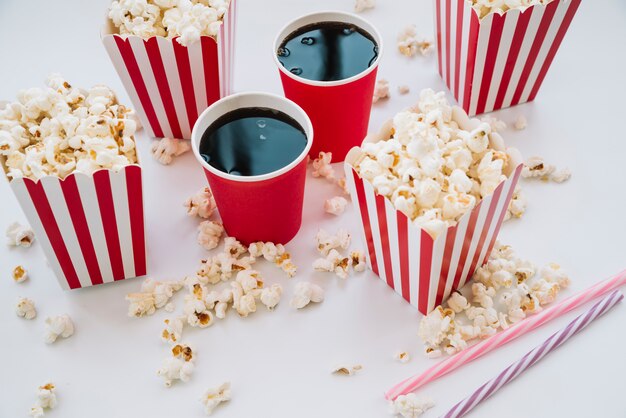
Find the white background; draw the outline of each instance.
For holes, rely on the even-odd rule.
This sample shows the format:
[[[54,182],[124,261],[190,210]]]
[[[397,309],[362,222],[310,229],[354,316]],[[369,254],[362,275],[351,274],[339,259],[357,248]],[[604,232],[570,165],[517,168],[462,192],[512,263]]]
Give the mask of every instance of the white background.
[[[158,337],[165,311],[144,319],[127,318],[124,295],[140,288],[140,279],[72,292],[61,292],[38,244],[29,249],[0,248],[0,353],[3,359],[0,374],[0,418],[25,417],[34,400],[34,390],[48,378],[57,383],[59,404],[47,417],[146,417],[203,416],[198,398],[205,388],[231,380],[234,399],[214,414],[220,417],[379,417],[388,414],[382,392],[400,380],[434,363],[421,355],[421,343],[416,334],[420,315],[370,272],[344,281],[332,276],[312,272],[313,238],[319,226],[332,230],[342,225],[352,231],[359,247],[356,219],[351,209],[339,219],[323,213],[322,202],[338,192],[322,180],[308,178],[303,229],[288,247],[301,270],[292,281],[268,264],[262,266],[268,282],[282,282],[287,295],[274,313],[261,310],[245,320],[232,315],[208,329],[187,331],[185,339],[197,345],[197,368],[191,382],[165,389],[155,373],[168,350]],[[573,171],[572,180],[563,185],[523,182],[529,205],[525,218],[506,223],[499,237],[537,265],[556,260],[572,273],[573,285],[563,296],[582,289],[626,267],[624,199],[626,183],[624,123],[626,4],[620,0],[583,1],[535,103],[496,113],[509,123],[522,113],[530,124],[525,131],[506,130],[505,139],[528,156],[536,154]],[[41,85],[49,72],[60,72],[75,86],[107,83],[118,92],[122,103],[130,103],[98,37],[108,0],[88,1],[0,0],[0,99],[13,99],[18,89]],[[626,417],[623,377],[626,373],[624,318],[626,307],[624,303],[474,411],[475,417]],[[207,255],[195,242],[196,219],[187,218],[181,203],[204,184],[204,177],[190,152],[168,167],[159,166],[149,155],[150,140],[141,134],[138,139],[143,164],[150,275],[157,279],[177,279],[195,271],[199,260]],[[436,71],[436,55],[406,59],[394,49],[399,28],[414,22],[422,34],[432,36],[432,4],[426,0],[379,0],[379,7],[362,15],[379,27],[387,47],[379,73],[393,84],[394,98],[373,108],[372,130],[396,112],[415,102],[420,88],[445,89]],[[331,8],[350,11],[353,0],[240,0],[235,91],[262,90],[281,93],[278,74],[271,59],[272,38],[286,21],[304,13]],[[435,417],[576,316],[572,313],[418,391],[435,399],[437,406],[426,416]],[[327,289],[325,303],[294,312],[286,302],[296,281],[313,280]],[[41,339],[46,315],[69,313],[76,323],[76,335],[48,347]],[[23,217],[6,181],[0,181],[0,229]],[[35,321],[24,321],[12,312],[18,295],[34,298],[39,314]],[[331,376],[328,369],[340,362],[363,364],[365,370],[353,377]],[[13,284],[9,272],[18,262],[26,266],[32,278],[24,284]],[[410,350],[414,359],[406,365],[391,359],[397,349]],[[399,97],[394,88],[401,84],[411,85],[411,95]],[[174,300],[182,308],[182,294]]]

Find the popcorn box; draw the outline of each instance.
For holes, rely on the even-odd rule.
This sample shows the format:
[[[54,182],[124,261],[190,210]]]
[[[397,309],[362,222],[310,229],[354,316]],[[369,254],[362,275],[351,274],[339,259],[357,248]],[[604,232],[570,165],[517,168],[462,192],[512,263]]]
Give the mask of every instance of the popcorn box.
[[[448,298],[452,291],[461,288],[474,273],[476,269],[487,261],[497,237],[524,164],[518,165],[496,189],[493,194],[482,199],[473,210],[466,213],[457,224],[449,228],[434,240],[429,233],[417,226],[403,213],[395,209],[391,201],[384,196],[377,194],[369,181],[360,178],[355,168],[363,154],[356,146],[349,153],[344,164],[347,185],[362,225],[361,233],[369,255],[367,262],[370,269],[406,300],[423,314],[427,314]]]
[[[184,139],[190,139],[193,126],[202,111],[221,98],[231,94],[234,69],[233,52],[235,40],[235,29],[237,0],[231,0],[229,8],[225,15],[217,39],[207,36],[202,36],[200,41],[185,47],[173,39],[154,37],[146,39],[133,35],[120,37],[111,21],[107,18],[100,37],[142,123],[150,136]]]
[[[435,0],[435,22],[437,38],[439,73],[459,104],[470,116],[504,108],[534,100],[579,5],[582,0],[554,0],[546,5],[536,5],[522,10],[509,10],[503,14],[493,13],[481,19],[467,0]]]
[[[117,172],[101,169],[92,174],[72,173],[64,179],[52,176],[47,176],[37,181],[28,178],[12,179],[10,185],[54,272],[63,289],[76,289],[146,275],[146,252],[142,184],[142,171],[139,165],[130,165]],[[3,158],[1,162],[6,171]]]

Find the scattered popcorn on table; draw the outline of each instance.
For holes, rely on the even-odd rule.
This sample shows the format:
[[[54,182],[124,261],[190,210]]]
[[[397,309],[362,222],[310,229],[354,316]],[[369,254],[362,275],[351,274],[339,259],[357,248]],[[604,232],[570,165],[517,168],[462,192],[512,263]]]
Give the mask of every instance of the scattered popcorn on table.
[[[129,115],[130,110],[118,103],[114,91],[103,85],[97,85],[86,91],[73,87],[59,75],[53,74],[48,78],[46,89],[32,88],[18,93],[18,101],[7,105],[0,112],[0,154],[6,157],[7,176],[11,179],[25,177],[36,180],[49,175],[64,178],[75,171],[90,174],[99,169],[121,170],[126,166],[137,163],[134,134],[138,126]]]
[[[479,0],[466,0],[471,4],[481,19],[489,14],[494,13],[502,14],[510,10],[518,9],[523,11],[529,7],[540,4],[544,5],[549,3],[553,0]]]
[[[489,259],[485,265],[477,269],[471,281],[458,291],[453,292],[443,306],[439,306],[421,320],[418,333],[424,343],[427,356],[432,358],[440,356],[442,352],[453,354],[467,347],[468,343],[476,338],[487,338],[497,333],[499,329],[505,329],[529,315],[540,311],[542,307],[555,301],[559,291],[570,284],[569,276],[559,265],[552,263],[543,268],[538,276],[533,264],[516,256],[511,247],[496,243]]]
[[[30,299],[26,298],[20,298],[17,303],[15,311],[16,311],[17,316],[22,317],[25,319],[30,320],[35,318],[37,314],[34,302]]]
[[[336,250],[332,249],[326,256],[325,258],[319,258],[313,262],[313,266],[314,270],[318,271],[333,272],[341,278],[345,279],[348,275],[348,271],[351,266],[352,259],[349,257],[345,257]]]
[[[16,222],[14,222],[7,228],[6,232],[7,242],[9,246],[19,246],[27,248],[30,247],[34,239],[34,233],[29,227],[23,226]],[[0,154],[2,154],[2,149],[0,144]],[[0,129],[0,135],[2,132]],[[0,125],[1,127],[1,120]]]
[[[428,55],[434,47],[433,41],[417,35],[416,29],[416,25],[409,25],[402,30],[398,36],[398,42],[397,46],[400,53],[408,57],[414,57],[418,52],[422,55]]]
[[[175,380],[179,380],[183,382],[188,382],[190,379],[194,369],[195,354],[190,346],[182,344],[177,344],[171,348],[172,356],[164,359],[162,366],[157,372],[157,375],[163,378],[166,387],[170,387]]]
[[[557,170],[555,166],[547,163],[540,157],[532,157],[525,162],[522,174],[522,178],[538,178],[543,181],[553,181],[559,183],[569,180],[571,173],[568,169]]]
[[[406,363],[410,361],[410,357],[411,358],[409,353],[405,351],[399,351],[401,352],[396,352],[394,355],[394,359],[401,363]]]
[[[154,141],[151,148],[151,152],[154,158],[162,165],[169,165],[175,157],[182,155],[191,149],[190,145],[187,141],[183,140],[165,137]]]
[[[390,413],[393,415],[399,415],[405,418],[416,418],[420,416],[429,409],[431,409],[435,405],[432,399],[426,398],[418,398],[415,393],[410,393],[406,395],[401,395],[396,398],[395,401],[390,401]]]
[[[108,16],[121,35],[136,35],[144,39],[159,36],[166,37],[170,39],[177,37],[177,42],[184,46],[188,46],[200,40],[201,36],[209,36],[216,38],[219,32],[224,16],[229,6],[229,0],[187,0],[183,1],[171,0],[143,0],[139,1],[127,0],[113,1],[109,9]]]
[[[358,365],[348,366],[340,365],[332,369],[331,373],[334,374],[350,376],[353,375],[359,371],[363,369],[362,365],[356,364]]]
[[[365,254],[361,251],[359,250],[355,250],[350,253],[350,255],[351,263],[352,267],[355,272],[361,272],[365,271],[366,267],[367,267]]]
[[[406,85],[401,85],[399,86],[398,87],[398,93],[401,95],[405,95],[409,93],[410,93],[410,87]]]
[[[261,291],[260,300],[262,304],[266,306],[269,311],[273,310],[280,300],[282,293],[282,286],[279,284],[273,284],[271,287],[265,288]]]
[[[359,13],[365,11],[365,10],[374,8],[376,5],[376,0],[356,0],[354,9],[356,13]]]
[[[301,309],[307,306],[310,302],[318,303],[322,302],[324,298],[324,290],[319,286],[315,284],[308,282],[298,282],[295,287],[294,293],[290,302],[291,306],[296,309]]]
[[[489,124],[492,132],[499,132],[504,131],[507,127],[507,123],[495,117],[490,115],[487,115],[480,118],[480,121]]]
[[[549,179],[557,183],[561,183],[566,181],[570,179],[571,177],[571,172],[569,169],[565,168],[564,169],[558,170],[553,173]]]
[[[322,229],[320,229],[316,235],[316,248],[323,256],[327,256],[331,250],[335,249],[339,250],[340,249],[346,250],[349,246],[351,241],[351,237],[349,233],[344,229],[339,229],[336,235],[329,234],[329,233]]]
[[[15,283],[21,283],[25,281],[28,277],[28,274],[24,267],[20,265],[18,265],[13,269],[12,273],[12,277]]]
[[[197,216],[208,220],[217,208],[216,203],[211,191],[208,187],[205,187],[188,199],[184,204],[185,207],[189,216]]]
[[[312,161],[312,173],[313,177],[321,177],[325,178],[329,180],[335,180],[335,173],[331,165],[332,157],[332,153],[328,152],[320,152],[318,157]]]
[[[130,303],[128,313],[129,316],[139,317],[152,315],[158,309],[165,307],[175,292],[179,291],[183,286],[182,282],[176,281],[172,281],[160,282],[150,278],[146,278],[142,283],[140,292],[128,294],[125,299]]]
[[[381,100],[390,98],[390,89],[389,82],[384,79],[378,79],[376,82],[373,99],[373,103],[376,103]]]
[[[207,389],[201,398],[201,401],[204,407],[206,415],[211,415],[215,408],[222,403],[231,400],[231,393],[230,382],[226,382],[216,388],[211,388]]]
[[[58,337],[68,338],[74,334],[74,325],[70,317],[66,314],[57,316],[47,317],[45,321],[46,328],[46,332],[44,335],[44,340],[47,344],[51,344],[55,342]]]
[[[167,319],[164,320],[165,326],[161,334],[161,337],[164,342],[173,343],[177,343],[181,339],[184,328],[184,321],[185,317],[179,317],[171,320]]]
[[[337,196],[327,200],[324,205],[325,212],[332,214],[337,216],[343,214],[348,203],[348,201],[343,197]]]
[[[45,410],[54,408],[57,404],[55,385],[49,382],[39,387],[36,393],[37,396],[36,405],[31,408],[30,413],[32,417],[36,418],[44,416]]]
[[[514,124],[514,128],[517,130],[524,130],[527,126],[527,120],[524,115],[520,115],[515,121]]]
[[[414,108],[399,113],[384,128],[380,135],[385,138],[376,142],[366,142],[361,146],[362,154],[353,164],[361,177],[371,183],[377,193],[386,197],[415,224],[435,238],[449,227],[457,224],[461,217],[475,207],[483,197],[490,195],[522,161],[518,151],[514,149],[505,149],[502,138],[492,130],[490,125],[477,119],[470,119],[462,109],[448,105],[444,92],[437,93],[427,88],[420,93],[420,101]]]
[[[198,244],[202,246],[205,250],[211,250],[217,247],[224,232],[224,229],[221,223],[212,221],[202,221],[198,227],[198,231],[197,240]]]
[[[127,295],[126,296],[126,300],[130,302],[128,312],[128,316],[140,317],[152,315],[156,310],[154,295],[151,293],[132,293]]]

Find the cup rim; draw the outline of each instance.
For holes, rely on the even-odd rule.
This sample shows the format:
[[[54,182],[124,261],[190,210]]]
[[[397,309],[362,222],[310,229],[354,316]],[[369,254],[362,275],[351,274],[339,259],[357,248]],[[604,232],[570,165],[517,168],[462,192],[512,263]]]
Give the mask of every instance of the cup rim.
[[[376,27],[369,21],[353,13],[331,10],[324,10],[303,15],[290,21],[283,26],[274,38],[272,54],[274,62],[281,73],[301,83],[315,86],[328,87],[344,85],[363,78],[369,74],[377,68],[380,62],[384,49],[382,36]],[[374,62],[368,68],[353,76],[345,79],[333,81],[323,81],[307,79],[296,75],[287,70],[279,61],[276,52],[278,48],[286,36],[293,32],[293,30],[287,30],[293,26],[297,29],[306,25],[302,22],[318,16],[326,16],[319,21],[335,21],[349,23],[354,20],[359,23],[353,23],[371,35],[377,43],[378,49],[378,55]]]
[[[311,148],[314,138],[314,133],[312,124],[306,112],[296,103],[282,96],[270,93],[257,91],[249,91],[230,95],[215,102],[200,114],[192,130],[191,137],[191,144],[192,150],[197,160],[202,166],[206,170],[212,174],[227,180],[243,183],[257,182],[272,179],[280,176],[288,172],[302,162],[307,156]],[[291,107],[295,113],[299,113],[305,122],[303,128],[307,137],[307,144],[301,153],[290,163],[274,171],[263,174],[251,176],[235,176],[217,169],[205,161],[200,155],[199,146],[204,132],[198,132],[199,128],[200,122],[225,104],[246,97],[257,97],[281,101]],[[220,116],[227,113],[223,112]],[[273,106],[267,106],[273,109]]]

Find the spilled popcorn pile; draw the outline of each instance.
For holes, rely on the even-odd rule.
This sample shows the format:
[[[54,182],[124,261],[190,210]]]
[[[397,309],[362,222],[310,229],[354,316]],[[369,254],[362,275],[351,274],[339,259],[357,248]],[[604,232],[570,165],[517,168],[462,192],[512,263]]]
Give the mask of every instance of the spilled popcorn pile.
[[[500,329],[507,329],[510,323],[515,323],[524,319],[527,315],[539,312],[543,306],[552,303],[556,298],[560,290],[570,285],[570,279],[560,266],[553,263],[543,267],[537,276],[535,267],[531,262],[519,259],[510,247],[497,242],[489,260],[484,266],[477,269],[470,284],[452,294],[444,306],[439,306],[420,321],[418,334],[424,342],[426,355],[434,359],[444,353],[453,354],[467,347],[468,342],[476,338],[487,338],[495,334]]]
[[[501,14],[506,12],[506,11],[515,9],[522,10],[535,5],[545,5],[551,2],[553,0],[465,0],[470,3],[481,19],[492,13],[497,13]]]
[[[366,268],[366,259],[364,253],[358,250],[351,251],[349,255],[342,254],[343,251],[348,249],[351,241],[351,235],[345,230],[341,229],[334,235],[330,234],[324,230],[319,230],[316,236],[316,247],[322,258],[316,259],[313,263],[314,270],[325,272],[334,272],[339,278],[346,279],[351,268],[356,272],[363,272]]]
[[[363,144],[361,157],[353,164],[361,177],[371,182],[377,193],[387,197],[397,209],[435,238],[449,227],[455,225],[463,215],[474,208],[482,198],[491,194],[523,160],[516,149],[505,147],[502,137],[492,129],[490,124],[468,116],[461,108],[449,106],[444,92],[435,93],[431,88],[420,92],[420,100],[414,108],[398,113],[383,129],[377,142],[367,142]]]
[[[157,36],[171,38],[178,37],[177,41],[182,45],[186,46],[199,41],[201,36],[207,36],[216,37],[223,22],[223,18],[229,7],[230,0],[116,0],[111,4],[108,15],[111,20],[121,35],[136,35],[145,39]]]
[[[434,42],[426,38],[417,35],[417,29],[415,25],[410,25],[406,27],[399,33],[397,41],[397,47],[400,53],[408,57],[412,57],[419,53],[419,54],[424,56],[429,54],[434,48]]]
[[[19,92],[17,102],[9,103],[0,112],[0,151],[9,179],[26,177],[36,180],[48,175],[64,178],[74,171],[89,174],[100,169],[118,170],[128,165],[137,163],[134,135],[137,126],[131,110],[119,104],[113,91],[106,86],[97,85],[86,91],[73,87],[59,75],[54,74],[48,78],[46,89],[33,88]]]

